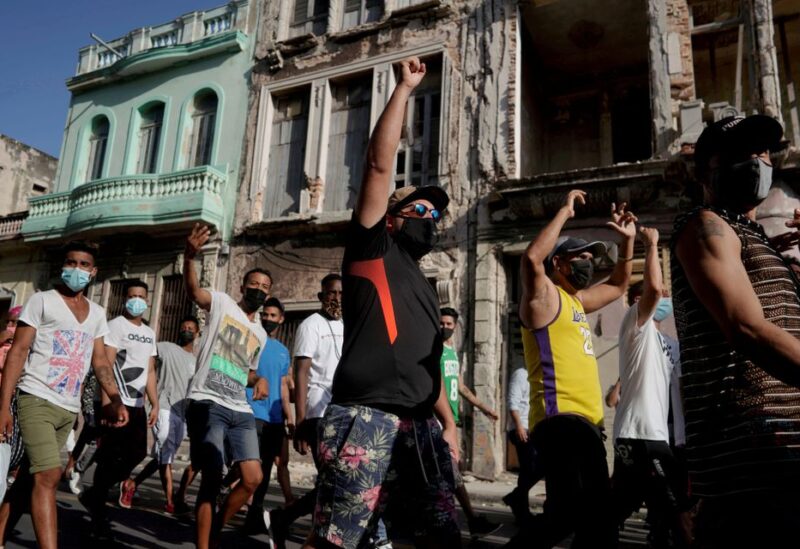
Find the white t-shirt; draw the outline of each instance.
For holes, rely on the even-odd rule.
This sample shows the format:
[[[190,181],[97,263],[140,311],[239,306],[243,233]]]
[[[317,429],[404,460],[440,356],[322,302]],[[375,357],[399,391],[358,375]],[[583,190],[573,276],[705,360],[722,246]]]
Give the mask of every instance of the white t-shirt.
[[[117,349],[116,359],[113,366],[113,370],[122,401],[126,406],[137,407],[143,407],[150,359],[157,355],[156,338],[154,331],[143,323],[138,326],[123,316],[119,316],[108,322],[109,333],[104,337],[104,344]]]
[[[306,417],[310,419],[322,417],[332,397],[331,389],[333,378],[341,356],[343,341],[343,322],[339,320],[329,320],[317,312],[302,321],[295,335],[294,358],[305,357],[311,359],[311,369],[309,375],[309,382]]]
[[[638,306],[634,305],[628,310],[621,324],[619,340],[619,350],[620,400],[616,410],[614,425],[614,439],[625,438],[669,442],[668,420],[670,396],[670,380],[674,365],[670,357],[668,343],[658,331],[651,316],[641,327],[637,326]]]
[[[20,390],[44,399],[71,412],[78,413],[81,408],[80,400],[82,384],[91,365],[95,339],[104,337],[108,332],[104,308],[89,300],[89,313],[83,323],[79,323],[57,290],[35,293],[28,301],[18,319],[36,330],[36,335],[18,385]]]
[[[211,400],[231,410],[252,414],[252,410],[247,401],[245,392],[249,370],[256,370],[260,353],[264,347],[267,336],[256,314],[252,322],[237,303],[225,293],[211,291],[212,301],[197,361],[197,369],[189,389],[188,398],[192,400]]]

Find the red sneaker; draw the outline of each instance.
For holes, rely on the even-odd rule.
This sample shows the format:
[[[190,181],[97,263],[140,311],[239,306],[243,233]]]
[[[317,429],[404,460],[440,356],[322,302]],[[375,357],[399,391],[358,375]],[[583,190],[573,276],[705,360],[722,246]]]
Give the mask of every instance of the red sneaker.
[[[135,483],[132,480],[128,479],[120,483],[120,494],[118,502],[121,507],[127,509],[131,509],[133,499],[136,489]]]
[[[164,512],[171,515],[175,514],[175,508],[174,504],[167,503],[164,507]]]

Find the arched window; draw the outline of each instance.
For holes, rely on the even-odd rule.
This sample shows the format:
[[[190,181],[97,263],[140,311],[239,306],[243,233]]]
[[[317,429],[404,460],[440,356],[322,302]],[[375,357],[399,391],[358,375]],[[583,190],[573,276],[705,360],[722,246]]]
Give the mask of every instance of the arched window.
[[[205,90],[195,95],[192,105],[192,114],[191,167],[206,165],[210,164],[213,146],[215,122],[218,104],[217,94],[210,90]]]
[[[109,119],[103,115],[98,115],[92,120],[91,133],[89,139],[89,149],[88,176],[87,180],[91,181],[102,178],[106,156],[106,151],[110,127]]]
[[[164,113],[164,103],[160,102],[153,102],[140,109],[140,125],[138,137],[138,150],[137,173],[156,173],[158,166],[158,156],[159,154]]]

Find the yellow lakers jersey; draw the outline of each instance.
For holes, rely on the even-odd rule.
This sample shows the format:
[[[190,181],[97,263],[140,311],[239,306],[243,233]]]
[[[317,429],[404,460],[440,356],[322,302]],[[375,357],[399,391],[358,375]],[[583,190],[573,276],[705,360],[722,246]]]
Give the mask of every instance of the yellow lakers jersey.
[[[581,302],[558,286],[559,308],[556,317],[549,325],[536,330],[522,329],[524,356],[530,381],[530,410],[529,421],[530,429],[547,417],[559,414],[576,414],[601,427],[603,419],[602,396],[597,364],[592,345],[591,331]]]

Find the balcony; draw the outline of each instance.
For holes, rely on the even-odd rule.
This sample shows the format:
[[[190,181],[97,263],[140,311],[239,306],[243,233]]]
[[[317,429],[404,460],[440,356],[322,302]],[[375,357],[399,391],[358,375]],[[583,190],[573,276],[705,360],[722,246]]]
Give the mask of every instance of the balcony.
[[[20,236],[22,225],[27,216],[27,212],[16,212],[0,218],[0,241],[15,239]]]
[[[235,0],[227,4],[204,12],[198,11],[184,15],[164,24],[136,29],[124,36],[106,42],[110,48],[95,43],[79,50],[79,60],[75,76],[66,81],[69,91],[85,89],[99,83],[107,83],[109,79],[158,70],[175,64],[225,52],[243,51],[247,44],[247,16],[249,0]]]
[[[55,239],[80,233],[84,236],[106,232],[132,232],[158,226],[160,233],[185,229],[197,221],[220,227],[223,219],[223,194],[227,178],[224,172],[207,165],[183,171],[166,174],[142,174],[109,178],[86,183],[68,192],[57,193],[31,198],[29,202],[29,215],[22,225],[22,235],[26,241]]]

